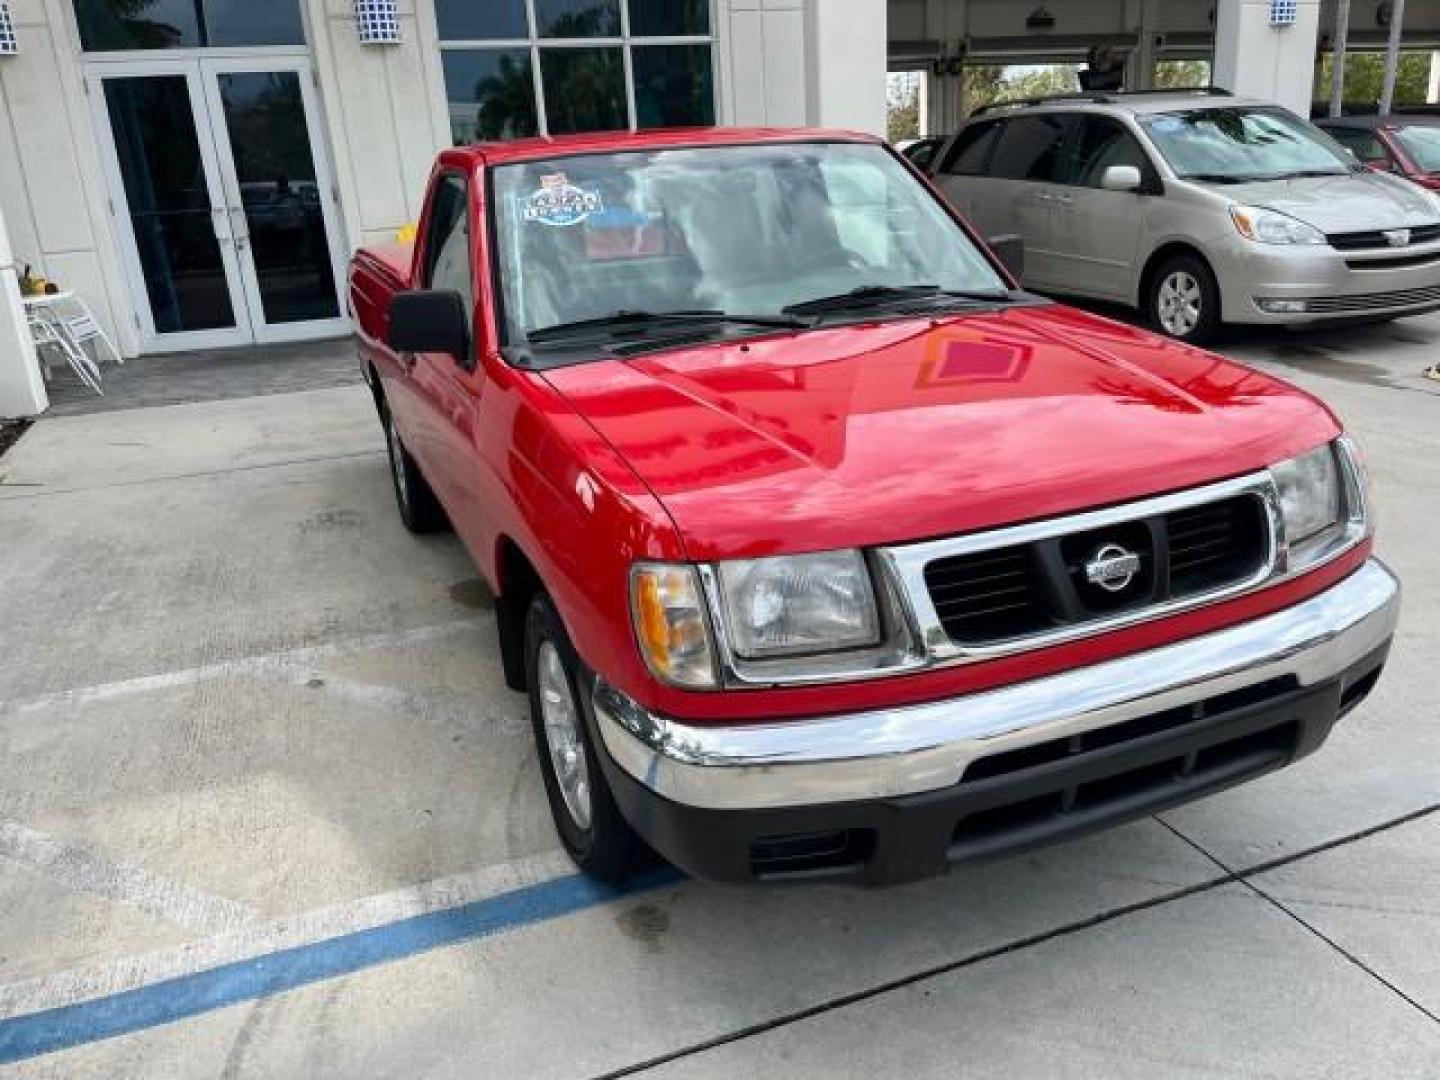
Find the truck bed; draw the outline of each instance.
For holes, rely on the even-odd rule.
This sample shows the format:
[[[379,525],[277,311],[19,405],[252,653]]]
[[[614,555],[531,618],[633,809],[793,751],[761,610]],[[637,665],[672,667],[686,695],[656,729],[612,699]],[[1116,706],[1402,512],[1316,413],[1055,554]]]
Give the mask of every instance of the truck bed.
[[[350,274],[351,305],[360,335],[372,342],[384,341],[391,296],[397,292],[410,288],[412,251],[411,244],[372,245],[358,249],[352,260]]]

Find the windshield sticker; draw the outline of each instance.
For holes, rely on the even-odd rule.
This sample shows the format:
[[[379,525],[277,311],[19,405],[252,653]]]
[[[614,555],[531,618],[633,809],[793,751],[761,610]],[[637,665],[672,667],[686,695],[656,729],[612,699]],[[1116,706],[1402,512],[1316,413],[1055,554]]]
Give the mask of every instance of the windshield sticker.
[[[661,256],[670,254],[667,230],[662,215],[641,213],[627,207],[608,207],[591,216],[585,226],[585,253],[587,258],[594,261]]]
[[[1172,116],[1161,116],[1152,119],[1149,123],[1150,130],[1157,133],[1170,134],[1183,130],[1185,123],[1181,118]]]
[[[585,190],[571,184],[564,173],[541,176],[541,187],[524,200],[522,218],[527,223],[539,222],[546,225],[562,227],[576,225],[603,209],[599,192]]]

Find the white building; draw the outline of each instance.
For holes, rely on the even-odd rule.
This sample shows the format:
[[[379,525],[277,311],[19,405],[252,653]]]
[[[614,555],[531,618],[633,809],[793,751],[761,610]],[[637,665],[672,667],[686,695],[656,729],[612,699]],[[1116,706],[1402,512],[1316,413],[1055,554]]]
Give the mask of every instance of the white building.
[[[452,141],[631,126],[820,124],[884,132],[886,69],[921,68],[926,72],[930,128],[942,132],[962,119],[960,63],[1082,61],[1097,42],[1123,51],[1130,85],[1144,86],[1165,57],[1214,57],[1214,82],[1305,110],[1329,8],[1318,0],[1297,0],[1292,24],[1272,26],[1274,0],[700,0],[397,0],[324,0],[0,0],[14,30],[11,54],[0,13],[0,416],[42,410],[43,390],[26,340],[14,277],[25,265],[82,293],[127,356],[344,334],[343,267],[353,246],[392,239],[416,217],[432,154]],[[1351,40],[1380,45],[1384,35],[1369,4],[1355,4]],[[1409,0],[1406,28],[1440,27],[1440,0]]]

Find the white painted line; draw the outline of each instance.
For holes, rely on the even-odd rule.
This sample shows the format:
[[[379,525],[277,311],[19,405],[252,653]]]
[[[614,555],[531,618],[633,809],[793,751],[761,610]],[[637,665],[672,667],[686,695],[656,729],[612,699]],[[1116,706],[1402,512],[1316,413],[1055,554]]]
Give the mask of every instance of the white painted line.
[[[440,639],[480,628],[484,619],[469,619],[408,630],[364,636],[340,641],[224,661],[192,668],[53,692],[16,702],[0,703],[0,715],[22,715],[59,706],[82,706],[138,694],[185,686],[239,674],[281,673],[296,666],[322,659],[359,652],[372,648],[402,646]]]
[[[455,908],[522,887],[537,884],[575,873],[575,868],[561,850],[479,869],[458,875],[273,920],[258,920],[210,938],[90,967],[0,985],[0,1021],[102,997],[237,962],[430,913]]]
[[[132,906],[187,929],[212,933],[233,929],[255,918],[258,913],[248,905],[216,896],[154,874],[138,867],[113,864],[91,853],[50,836],[15,823],[0,823],[0,856],[38,871],[71,890],[90,893]]]

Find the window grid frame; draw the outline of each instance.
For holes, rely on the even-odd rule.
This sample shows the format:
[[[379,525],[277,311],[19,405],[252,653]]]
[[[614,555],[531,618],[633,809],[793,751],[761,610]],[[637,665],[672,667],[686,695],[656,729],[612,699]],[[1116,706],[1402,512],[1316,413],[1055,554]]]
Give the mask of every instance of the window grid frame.
[[[715,0],[711,0],[709,15],[710,33],[679,35],[633,35],[630,24],[630,0],[620,0],[621,34],[586,38],[551,38],[538,36],[534,0],[525,0],[525,14],[529,36],[525,38],[467,39],[447,39],[437,36],[440,51],[529,50],[538,137],[549,137],[550,133],[541,68],[541,53],[550,49],[621,48],[628,130],[638,131],[635,90],[633,48],[640,47],[676,45],[709,46],[711,70],[712,117],[718,119],[720,99],[719,80],[716,76],[717,45]]]

